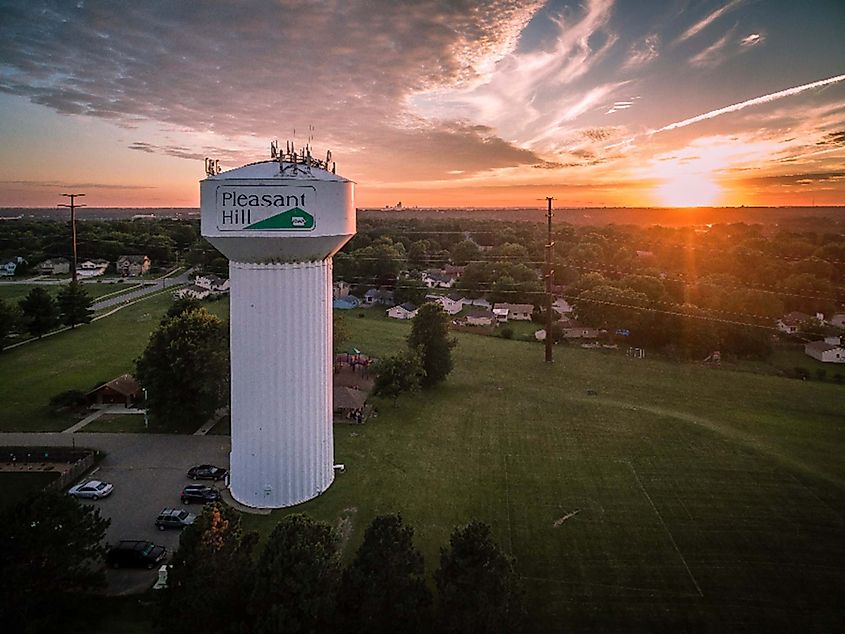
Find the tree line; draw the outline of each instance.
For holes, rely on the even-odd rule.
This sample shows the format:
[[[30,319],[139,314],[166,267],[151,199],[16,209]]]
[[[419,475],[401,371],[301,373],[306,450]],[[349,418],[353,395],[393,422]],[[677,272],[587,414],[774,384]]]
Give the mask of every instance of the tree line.
[[[61,287],[55,298],[44,288],[40,286],[34,288],[15,305],[0,298],[0,352],[9,341],[11,335],[26,332],[39,338],[62,325],[74,328],[78,325],[90,323],[93,317],[92,299],[82,284],[75,281]]]

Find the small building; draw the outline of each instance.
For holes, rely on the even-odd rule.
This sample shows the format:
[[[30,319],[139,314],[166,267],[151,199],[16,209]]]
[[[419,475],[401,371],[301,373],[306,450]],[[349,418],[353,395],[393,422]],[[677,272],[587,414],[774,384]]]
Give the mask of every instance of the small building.
[[[507,323],[509,315],[509,309],[501,306],[497,304],[492,310],[496,323]]]
[[[595,328],[583,325],[571,320],[561,324],[561,334],[563,338],[572,339],[594,339],[599,336],[599,332],[597,328]]]
[[[68,259],[59,257],[60,258],[53,258],[42,261],[38,266],[38,273],[45,275],[55,275],[66,274],[70,272],[70,263]]]
[[[456,280],[456,276],[452,274],[449,274],[442,270],[429,270],[422,273],[422,282],[429,288],[451,288]]]
[[[82,277],[84,278],[101,276],[105,274],[109,265],[109,261],[102,259],[89,259],[78,264],[76,272],[78,277]]]
[[[459,296],[453,295],[447,296],[430,294],[425,296],[426,302],[431,302],[439,304],[448,315],[457,315],[463,308],[463,298]]]
[[[391,289],[377,288],[371,288],[364,294],[364,305],[370,306],[378,304],[388,306],[394,306],[394,293]]]
[[[845,363],[845,348],[840,344],[829,343],[825,341],[815,341],[804,344],[805,353],[813,358],[825,363]]]
[[[356,296],[352,295],[346,295],[346,296],[336,299],[332,303],[332,308],[340,310],[350,310],[356,308],[361,304],[360,300]]]
[[[387,310],[388,317],[401,320],[413,319],[417,314],[418,310],[416,306],[409,302],[395,306]]]
[[[507,309],[507,320],[520,321],[530,321],[532,314],[534,308],[532,304],[522,304],[496,303],[493,308],[494,312],[498,309]]]
[[[27,263],[26,259],[19,256],[5,259],[0,259],[0,277],[12,277],[18,272],[18,268],[23,264]]]
[[[801,326],[801,324],[813,319],[813,316],[802,312],[794,311],[785,315],[777,321],[777,329],[786,334],[795,334]]]
[[[334,300],[342,298],[348,296],[350,292],[350,286],[347,282],[340,280],[333,282],[332,291],[332,299]]]
[[[92,390],[85,395],[86,401],[92,406],[100,406],[112,404],[122,404],[126,407],[130,407],[134,403],[141,399],[142,390],[134,377],[130,374],[124,374]]]
[[[212,274],[207,274],[205,275],[197,275],[195,279],[195,285],[201,288],[207,289],[211,294],[219,294],[228,292],[230,283],[228,278],[222,278]]]
[[[148,272],[150,268],[151,262],[150,258],[145,255],[121,255],[116,262],[116,267],[117,273],[124,277],[138,277]]]
[[[491,326],[497,320],[493,310],[475,309],[466,314],[466,324],[469,326]]]

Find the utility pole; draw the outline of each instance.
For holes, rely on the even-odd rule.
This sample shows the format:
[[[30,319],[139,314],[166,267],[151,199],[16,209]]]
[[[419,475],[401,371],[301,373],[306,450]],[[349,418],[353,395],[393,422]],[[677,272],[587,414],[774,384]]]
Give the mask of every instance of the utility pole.
[[[552,347],[553,343],[551,330],[553,321],[552,314],[552,293],[553,275],[554,271],[552,267],[553,260],[552,258],[554,243],[552,239],[552,205],[553,197],[545,197],[548,204],[547,214],[548,234],[546,249],[546,326],[545,349],[545,363],[552,363]]]
[[[68,194],[63,192],[62,196],[70,198],[70,204],[60,204],[57,206],[62,207],[69,208],[71,212],[72,247],[72,282],[77,283],[77,245],[76,222],[76,216],[75,211],[77,207],[84,207],[87,205],[81,204],[75,204],[75,198],[80,197],[84,197],[85,193]]]

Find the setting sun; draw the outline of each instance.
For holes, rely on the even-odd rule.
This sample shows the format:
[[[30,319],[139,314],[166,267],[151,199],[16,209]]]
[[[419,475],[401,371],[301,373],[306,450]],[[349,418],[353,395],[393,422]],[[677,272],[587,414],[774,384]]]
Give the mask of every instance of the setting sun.
[[[663,205],[673,207],[692,207],[715,206],[723,190],[708,176],[696,174],[688,174],[686,175],[678,175],[656,188],[656,196]]]

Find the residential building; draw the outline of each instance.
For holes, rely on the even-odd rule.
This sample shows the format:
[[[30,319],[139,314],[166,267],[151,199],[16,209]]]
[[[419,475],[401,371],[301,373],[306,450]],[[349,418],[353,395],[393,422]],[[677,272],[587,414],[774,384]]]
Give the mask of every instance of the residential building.
[[[466,324],[469,326],[489,326],[494,324],[496,317],[492,310],[475,309],[467,313],[466,318]]]
[[[370,288],[364,295],[364,305],[369,306],[377,304],[392,306],[394,303],[394,293],[392,290],[380,288]]]
[[[447,296],[430,294],[425,297],[426,301],[439,304],[448,315],[457,315],[463,308],[463,298],[459,296],[453,295]]]
[[[350,286],[347,282],[340,280],[333,282],[332,291],[332,299],[334,300],[348,296],[350,291]]]
[[[38,273],[46,275],[55,275],[66,274],[70,272],[70,263],[68,259],[59,257],[60,258],[53,258],[42,261],[38,266]]]
[[[108,268],[109,262],[103,259],[90,259],[79,263],[77,267],[77,276],[85,278],[88,277],[95,277],[104,275]]]
[[[412,319],[417,315],[418,310],[416,306],[409,302],[392,307],[387,310],[387,314],[390,318],[403,320]]]
[[[574,307],[565,299],[561,297],[555,299],[552,305],[553,310],[557,311],[561,315],[563,316],[571,314],[574,310]]]
[[[802,323],[812,320],[814,316],[796,311],[794,311],[785,315],[777,321],[777,329],[787,334],[795,334],[799,329]]]
[[[212,293],[217,294],[228,292],[230,283],[228,278],[222,278],[212,274],[208,274],[204,275],[197,275],[195,279],[195,286],[206,289]]]
[[[452,274],[448,274],[442,270],[430,270],[422,273],[422,282],[429,288],[451,288],[456,280],[456,276]]]
[[[826,363],[845,363],[845,348],[840,344],[827,343],[826,341],[815,341],[805,344],[805,353],[813,358]]]
[[[12,258],[8,259],[0,259],[0,277],[13,277],[16,273],[20,258]]]
[[[151,261],[149,257],[145,255],[121,255],[116,262],[116,270],[121,276],[128,277],[137,277],[149,272]]]
[[[142,390],[134,377],[130,374],[124,374],[92,390],[85,395],[86,401],[93,406],[101,406],[111,404],[122,404],[126,407],[128,407],[141,398]]]
[[[522,321],[527,321],[531,319],[532,314],[534,307],[532,304],[522,304],[500,303],[496,303],[493,308],[494,312],[498,309],[508,309],[507,320]]]
[[[182,298],[188,297],[199,300],[204,299],[210,295],[211,291],[207,288],[195,284],[190,286],[181,288],[174,293],[174,297],[181,299]]]
[[[838,313],[832,315],[828,321],[829,324],[836,327],[845,329],[845,313]]]
[[[584,339],[594,339],[598,337],[599,333],[598,329],[580,324],[571,320],[561,323],[561,333],[564,338],[571,339],[575,339],[579,338]]]

